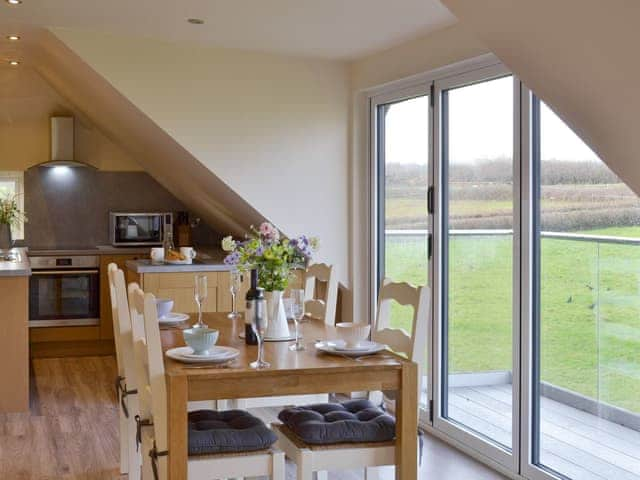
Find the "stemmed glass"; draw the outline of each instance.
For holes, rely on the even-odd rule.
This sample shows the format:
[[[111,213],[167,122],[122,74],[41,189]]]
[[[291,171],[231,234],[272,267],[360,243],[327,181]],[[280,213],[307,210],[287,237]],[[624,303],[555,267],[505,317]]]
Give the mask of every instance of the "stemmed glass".
[[[202,309],[203,305],[207,298],[208,292],[208,280],[206,275],[196,275],[195,278],[194,295],[195,301],[198,307],[198,319],[197,323],[193,325],[193,328],[207,328],[202,319]]]
[[[268,316],[266,310],[266,301],[262,299],[256,302],[256,310],[251,319],[251,326],[258,340],[258,356],[256,361],[250,363],[250,367],[256,369],[261,369],[270,367],[270,363],[264,361],[264,336],[267,330],[268,324]]]
[[[304,345],[300,343],[299,325],[305,314],[305,291],[302,289],[291,289],[291,310],[295,326],[295,343],[288,348],[293,351],[298,351],[305,350]]]
[[[239,293],[242,280],[242,274],[237,270],[232,270],[230,276],[230,291],[232,298],[232,312],[227,315],[228,318],[234,320],[240,316],[239,312],[237,310],[237,294]]]

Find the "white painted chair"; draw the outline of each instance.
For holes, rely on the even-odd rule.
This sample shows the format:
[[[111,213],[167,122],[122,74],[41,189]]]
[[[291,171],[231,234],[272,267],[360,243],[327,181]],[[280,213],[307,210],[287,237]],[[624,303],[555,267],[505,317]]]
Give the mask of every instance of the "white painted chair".
[[[394,283],[385,279],[379,295],[377,317],[372,329],[372,340],[387,344],[393,351],[405,356],[418,364],[421,373],[425,360],[425,351],[429,314],[430,290],[426,287],[414,287],[406,283]],[[284,451],[287,457],[293,460],[297,467],[297,480],[311,480],[315,471],[319,477],[326,478],[326,471],[348,469],[365,468],[367,479],[377,478],[378,471],[377,467],[395,464],[395,442],[351,444],[341,444],[321,446],[309,445],[299,439],[283,425],[275,424],[273,426],[278,436],[277,446]],[[391,327],[391,305],[392,301],[413,307],[414,312],[411,333]],[[381,392],[370,392],[370,399],[381,398]],[[422,377],[419,372],[419,390]]]
[[[138,373],[135,368],[133,342],[135,335],[132,328],[130,301],[126,286],[124,272],[114,263],[109,263],[108,268],[108,274],[112,313],[118,375],[116,387],[118,393],[119,409],[120,467],[121,473],[127,473],[130,480],[140,480],[141,456],[136,444],[136,434],[137,426],[135,418],[139,413],[136,383]],[[195,410],[201,408],[216,408],[216,402],[189,402],[189,410]],[[138,338],[145,333],[138,331]]]
[[[127,473],[130,480],[136,480],[140,478],[141,457],[136,447],[135,436],[136,427],[135,416],[138,411],[138,401],[137,401],[132,337],[130,316],[124,274],[115,263],[109,263],[108,268],[108,275],[112,314],[118,376],[116,383],[119,404],[120,464],[121,473]]]
[[[160,331],[158,323],[155,296],[149,293],[145,294],[140,288],[132,284],[130,288],[131,299],[136,313],[131,317],[134,325],[136,371],[139,372],[139,391],[140,417],[153,424],[142,429],[143,479],[167,480],[167,456],[157,456],[155,462],[147,452],[166,452],[168,439],[167,397],[163,354],[161,346]],[[274,480],[284,480],[285,476],[284,454],[277,449],[273,448],[268,450],[238,454],[224,454],[193,456],[188,459],[188,479],[193,480],[200,479],[207,480],[240,477],[267,475]],[[139,336],[144,329],[144,337]]]
[[[323,320],[326,325],[335,325],[338,289],[338,284],[333,266],[322,263],[318,263],[309,266],[304,275],[305,297],[305,312],[311,318]],[[317,296],[318,290],[318,282],[324,284],[322,290],[324,290],[323,294]]]

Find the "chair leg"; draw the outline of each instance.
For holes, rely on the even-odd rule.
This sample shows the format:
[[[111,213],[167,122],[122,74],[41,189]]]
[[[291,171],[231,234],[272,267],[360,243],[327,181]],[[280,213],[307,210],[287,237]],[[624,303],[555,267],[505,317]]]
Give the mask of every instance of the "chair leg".
[[[120,451],[120,474],[127,474],[129,471],[129,460],[128,456],[129,450],[129,424],[128,426],[129,420],[125,416],[122,410],[118,404],[119,417]]]
[[[380,468],[378,467],[366,467],[365,470],[365,480],[379,480],[380,478]]]
[[[317,471],[316,474],[316,480],[328,480],[328,472],[326,471]]]
[[[304,450],[300,452],[297,463],[297,473],[296,480],[313,480],[312,459],[312,452],[308,450]]]
[[[149,444],[142,444],[141,447],[143,453],[142,458],[142,480],[154,480],[153,472],[151,464],[151,460],[148,454],[148,452],[152,446]],[[144,454],[145,451],[147,454]]]
[[[128,424],[128,437],[127,435],[128,443],[128,480],[140,480],[141,476],[141,456],[136,441],[136,424],[134,419],[130,416]]]
[[[280,451],[273,451],[272,454],[272,473],[271,480],[285,480],[286,475],[285,468],[285,456],[284,452]]]

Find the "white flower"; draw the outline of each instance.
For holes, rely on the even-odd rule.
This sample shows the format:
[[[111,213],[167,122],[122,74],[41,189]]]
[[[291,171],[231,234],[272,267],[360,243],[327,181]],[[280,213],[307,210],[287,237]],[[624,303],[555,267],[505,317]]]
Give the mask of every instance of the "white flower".
[[[236,244],[235,240],[233,240],[232,236],[228,236],[223,238],[222,243],[222,247],[223,251],[230,252],[234,251],[236,247]]]

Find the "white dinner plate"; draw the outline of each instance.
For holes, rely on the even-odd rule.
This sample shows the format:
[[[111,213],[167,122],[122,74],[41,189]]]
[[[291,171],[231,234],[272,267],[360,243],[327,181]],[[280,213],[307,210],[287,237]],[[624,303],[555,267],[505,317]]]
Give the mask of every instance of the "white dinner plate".
[[[370,342],[369,348],[365,350],[360,349],[356,350],[339,350],[335,348],[336,341],[320,341],[315,344],[316,349],[325,353],[343,356],[357,357],[361,356],[370,355],[380,352],[386,349],[386,345],[374,342]]]
[[[190,316],[187,314],[175,312],[171,312],[166,315],[157,319],[160,325],[170,325],[178,323],[189,320]]]
[[[209,355],[194,355],[191,347],[186,346],[169,349],[165,353],[166,356],[175,360],[185,363],[224,363],[234,359],[239,356],[240,352],[236,348],[221,346],[216,346],[211,349]]]
[[[367,340],[363,340],[359,342],[357,346],[347,346],[345,340],[332,340],[327,342],[328,346],[332,347],[336,351],[338,351],[342,353],[347,352],[354,352],[365,351],[375,349],[378,344],[374,342]]]

